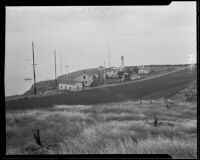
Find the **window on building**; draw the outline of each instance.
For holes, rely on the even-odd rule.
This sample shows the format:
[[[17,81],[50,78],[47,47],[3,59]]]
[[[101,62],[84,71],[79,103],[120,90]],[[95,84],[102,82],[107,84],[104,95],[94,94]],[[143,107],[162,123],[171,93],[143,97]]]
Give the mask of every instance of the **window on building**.
[[[62,90],[62,85],[61,88]]]

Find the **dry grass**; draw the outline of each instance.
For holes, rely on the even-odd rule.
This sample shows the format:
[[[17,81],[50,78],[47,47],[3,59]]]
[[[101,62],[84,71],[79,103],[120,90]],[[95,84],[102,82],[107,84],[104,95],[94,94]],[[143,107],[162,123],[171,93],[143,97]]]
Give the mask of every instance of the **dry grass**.
[[[95,153],[103,154],[107,153],[108,154],[123,153],[140,154],[151,153],[149,154],[164,153],[169,154],[174,158],[196,158],[197,144],[197,130],[196,111],[197,107],[195,103],[191,102],[185,102],[172,99],[169,104],[169,108],[165,108],[164,99],[156,99],[151,105],[150,101],[146,100],[141,105],[139,101],[129,101],[118,103],[110,103],[94,105],[70,105],[72,106],[59,105],[47,110],[23,110],[15,112],[6,112],[6,143],[7,154],[97,154]],[[34,141],[32,129],[40,129],[41,135],[41,140],[44,145],[41,149]],[[158,127],[153,126],[153,116],[157,114],[158,120]]]

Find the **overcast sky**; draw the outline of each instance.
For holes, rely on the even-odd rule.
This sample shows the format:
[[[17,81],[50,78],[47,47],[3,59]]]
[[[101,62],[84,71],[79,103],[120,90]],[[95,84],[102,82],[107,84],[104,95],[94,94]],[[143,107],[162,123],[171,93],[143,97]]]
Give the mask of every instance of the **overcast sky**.
[[[167,6],[82,6],[50,7],[6,7],[6,38],[5,71],[5,83],[6,95],[16,93],[20,93],[29,87],[33,82],[25,82],[24,78],[33,78],[32,67],[32,51],[31,44],[34,40],[35,47],[36,77],[36,81],[54,78],[54,62],[53,51],[55,48],[57,55],[57,74],[61,75],[60,58],[60,52],[62,56],[62,73],[66,73],[65,65],[69,65],[69,71],[73,71],[88,68],[94,68],[104,64],[108,65],[108,47],[110,50],[111,66],[120,66],[120,56],[124,56],[125,65],[166,64],[180,64],[187,63],[187,56],[190,54],[196,54],[196,2],[174,2]]]

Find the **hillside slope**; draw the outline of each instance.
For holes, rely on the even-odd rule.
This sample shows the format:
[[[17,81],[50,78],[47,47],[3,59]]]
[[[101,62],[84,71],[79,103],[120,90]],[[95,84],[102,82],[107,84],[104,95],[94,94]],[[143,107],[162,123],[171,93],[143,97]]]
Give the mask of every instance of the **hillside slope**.
[[[160,77],[158,77],[144,81],[136,82],[131,84],[127,84],[116,86],[101,88],[96,89],[70,93],[57,95],[52,95],[44,97],[38,97],[29,99],[25,99],[6,101],[6,110],[12,109],[41,108],[47,108],[53,105],[58,104],[58,105],[65,104],[73,105],[78,104],[96,104],[110,102],[117,102],[121,101],[138,99],[147,97],[147,99],[151,98],[152,99],[164,97],[168,97],[187,87],[187,85],[196,79],[196,72],[191,73],[188,69],[174,73],[170,74]]]
[[[56,90],[57,89],[57,85],[55,80],[47,80],[45,81],[41,81],[36,83],[37,93],[37,94],[41,94],[52,91],[52,90]],[[84,70],[86,74],[92,74],[97,73],[97,68],[92,68],[90,69],[80,70],[73,72],[69,73],[68,75],[69,79],[73,79],[79,76],[84,73]],[[24,95],[33,95],[34,93],[34,85],[32,85],[30,89],[23,94]],[[63,80],[67,79],[67,74],[65,74],[61,76],[58,76],[58,82]]]

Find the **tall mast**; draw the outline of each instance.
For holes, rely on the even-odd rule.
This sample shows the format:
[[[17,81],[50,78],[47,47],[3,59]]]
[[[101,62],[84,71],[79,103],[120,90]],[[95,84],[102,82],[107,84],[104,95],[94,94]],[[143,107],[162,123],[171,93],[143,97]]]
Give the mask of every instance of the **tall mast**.
[[[35,65],[34,52],[34,43],[32,41],[32,46],[33,60],[33,65],[32,63],[33,67],[33,71],[34,81],[34,93],[36,96],[36,80],[35,71],[35,67],[36,63]]]
[[[54,54],[55,66],[55,80],[57,78],[56,67],[56,51],[54,49]]]
[[[69,80],[68,71],[68,69],[69,65],[66,65],[67,78],[67,80]]]
[[[60,71],[61,73],[60,74],[62,75],[62,58],[61,55],[62,57],[61,52],[61,47],[60,49]]]
[[[109,69],[110,67],[110,46],[108,46],[108,52],[109,64]]]
[[[104,81],[104,85],[106,80],[105,75],[105,60],[104,62],[104,71],[103,69],[104,73],[103,75]]]

